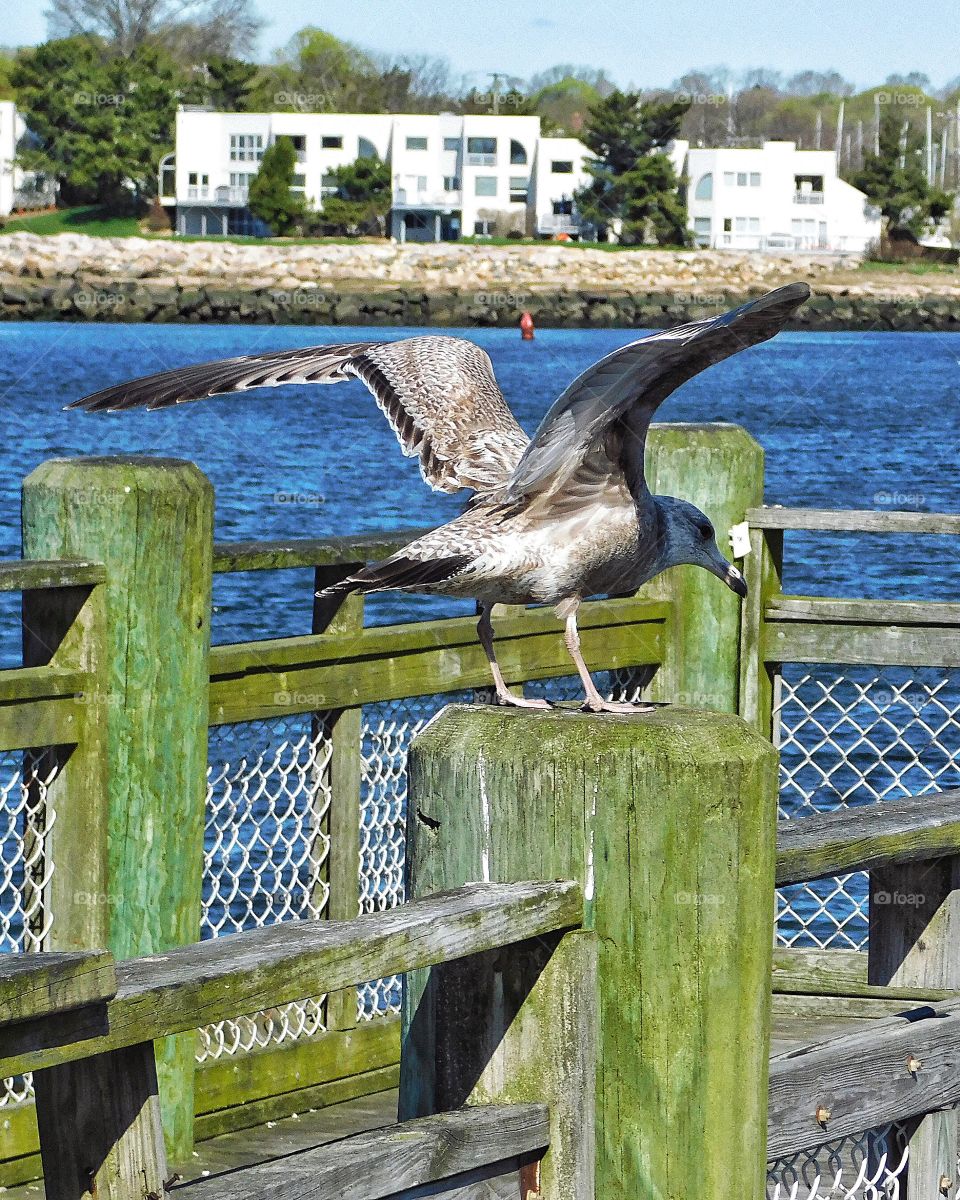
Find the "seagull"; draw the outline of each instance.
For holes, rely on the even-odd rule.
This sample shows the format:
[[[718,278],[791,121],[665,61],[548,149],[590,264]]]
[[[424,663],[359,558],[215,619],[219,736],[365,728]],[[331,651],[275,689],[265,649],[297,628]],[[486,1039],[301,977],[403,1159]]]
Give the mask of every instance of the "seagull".
[[[211,396],[290,384],[330,384],[357,378],[366,385],[394,431],[404,455],[418,458],[423,481],[439,492],[473,491],[462,514],[412,541],[391,557],[357,571],[317,595],[336,597],[395,589],[475,599],[479,606],[478,636],[487,658],[499,703],[524,708],[550,707],[546,701],[514,694],[507,686],[496,658],[491,611],[495,603],[552,605],[565,626],[565,643],[584,687],[586,710],[632,712],[650,707],[605,700],[596,687],[581,653],[576,611],[587,596],[630,594],[670,566],[693,563],[715,574],[742,599],[748,591],[742,574],[719,551],[713,526],[704,513],[684,499],[650,494],[644,475],[644,446],[655,410],[677,387],[708,367],[774,336],[811,293],[806,283],[791,283],[724,314],[650,334],[606,355],[571,382],[547,412],[532,438],[527,437],[504,400],[487,353],[467,339],[431,334],[389,342],[365,341],[264,353],[175,369],[100,390],[67,406],[95,412],[162,408]]]

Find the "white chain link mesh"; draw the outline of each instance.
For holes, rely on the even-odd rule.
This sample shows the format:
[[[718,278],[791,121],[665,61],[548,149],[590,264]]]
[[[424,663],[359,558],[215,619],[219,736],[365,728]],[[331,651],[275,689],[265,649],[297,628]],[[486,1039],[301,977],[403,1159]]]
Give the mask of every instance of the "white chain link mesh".
[[[331,796],[326,770],[331,757],[331,743],[321,715],[303,715],[217,726],[210,728],[201,935],[204,939],[290,920],[325,916],[329,895],[325,874],[330,844],[327,825]],[[204,1026],[199,1035],[198,1061],[312,1036],[325,1030],[323,996]]]
[[[937,668],[786,665],[777,683],[773,726],[781,754],[780,816],[791,818],[960,786],[960,672]],[[787,887],[777,891],[777,941],[787,946],[864,949],[868,937],[867,876],[862,871],[840,877]]]
[[[902,1125],[885,1126],[816,1147],[767,1164],[767,1200],[897,1200],[904,1193],[909,1152]]]
[[[53,923],[53,913],[49,904],[44,902],[46,890],[54,868],[45,852],[45,841],[57,818],[47,791],[57,771],[46,758],[35,758],[22,751],[0,751],[0,952],[33,952],[41,949]],[[33,1097],[32,1074],[0,1080],[0,1106],[22,1102]]]

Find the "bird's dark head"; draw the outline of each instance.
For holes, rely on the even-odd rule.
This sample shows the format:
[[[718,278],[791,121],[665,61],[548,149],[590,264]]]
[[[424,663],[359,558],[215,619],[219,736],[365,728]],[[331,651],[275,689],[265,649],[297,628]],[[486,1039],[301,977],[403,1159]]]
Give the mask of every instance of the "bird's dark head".
[[[692,503],[672,497],[659,496],[655,498],[661,522],[661,545],[659,570],[672,566],[688,564],[702,567],[719,577],[726,585],[740,597],[747,596],[747,585],[740,571],[723,556],[718,548],[714,526],[707,516]]]

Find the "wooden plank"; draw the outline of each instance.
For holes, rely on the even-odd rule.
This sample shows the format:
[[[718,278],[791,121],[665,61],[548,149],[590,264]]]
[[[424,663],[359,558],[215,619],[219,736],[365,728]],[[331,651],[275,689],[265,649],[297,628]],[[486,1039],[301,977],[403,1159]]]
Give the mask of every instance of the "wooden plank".
[[[855,1032],[815,1041],[770,1058],[770,1099],[768,1137],[768,1159],[786,1157],[800,1150],[900,1119],[946,1107],[960,1101],[960,1063],[955,1052],[960,1031],[960,1007],[955,1001],[932,1004],[868,1022]],[[923,1065],[910,1074],[907,1061],[917,1061]],[[831,1114],[825,1121],[817,1121],[818,1109]]]
[[[363,715],[360,706],[315,713],[311,721],[314,740],[322,736],[330,740],[330,757],[325,769],[311,781],[312,804],[316,815],[318,837],[325,833],[330,838],[324,879],[318,881],[313,899],[318,908],[322,907],[324,889],[328,889],[326,900],[326,917],[332,920],[350,920],[359,914],[361,794],[363,781],[362,742]],[[317,594],[342,579],[352,569],[349,565],[317,568],[314,577],[313,633],[354,634],[362,630],[364,622],[364,601],[362,596],[353,595],[332,601]],[[328,1029],[350,1029],[356,1026],[358,1017],[358,995],[355,987],[328,996],[325,1005],[325,1024]]]
[[[835,876],[849,871],[869,870],[886,865],[925,861],[960,852],[960,789],[854,807],[799,819],[779,821],[777,832],[777,886]]]
[[[0,592],[84,586],[88,586],[103,582],[107,577],[107,570],[103,563],[85,560],[52,560],[46,561],[25,559],[21,561],[0,562]]]
[[[752,1200],[762,1196],[773,913],[777,755],[771,745],[736,716],[672,706],[635,717],[450,705],[419,734],[411,747],[409,789],[413,837],[409,873],[415,895],[478,877],[521,878],[530,872],[579,878],[584,886],[586,929],[598,938],[597,999],[599,1013],[595,1111],[597,1197],[629,1196],[642,1195],[728,1199],[731,1187]],[[436,1104],[479,1081],[474,1066],[452,1081],[442,1067],[452,1041],[438,1023],[435,1073]],[[532,1069],[497,1081],[504,1088],[540,1090],[548,1103],[565,1094],[566,1079]],[[408,981],[404,1020],[414,1028],[420,992]],[[402,1104],[421,1104],[402,1057]],[[505,988],[502,1003],[506,1015],[517,1008],[517,997]],[[548,1194],[583,1195],[572,1186]]]
[[[75,744],[83,737],[90,718],[90,705],[81,697],[72,695],[56,698],[45,698],[28,701],[10,700],[0,704],[0,748],[7,750],[29,749],[47,746],[65,746]],[[88,937],[85,944],[91,944]]]
[[[822,624],[814,622],[770,621],[765,624],[761,651],[765,661],[881,665],[936,666],[954,668],[960,665],[960,629],[944,626],[929,628],[911,625]]]
[[[747,519],[752,527],[767,529],[852,532],[960,534],[960,514],[924,513],[899,511],[802,509],[772,506],[752,508],[747,513]]]
[[[765,609],[765,619],[772,621],[792,621],[837,624],[844,623],[936,627],[960,627],[960,604],[952,603],[920,601],[867,600],[785,595],[779,594],[769,597]]]
[[[741,600],[716,577],[696,566],[672,567],[645,589],[645,593],[672,600],[670,627],[664,644],[664,662],[648,686],[651,699],[727,712],[738,712]],[[652,425],[646,444],[646,478],[653,493],[683,497],[697,505],[714,523],[721,552],[730,557],[729,530],[743,520],[746,509],[762,502],[764,483],[764,452],[755,439],[738,425],[714,423],[673,423]]]
[[[0,955],[0,1025],[49,1015],[112,998],[116,995],[117,983],[113,957],[106,951],[6,954]]]
[[[79,1200],[83,1197],[94,1197],[98,1200],[133,1200],[140,1197],[163,1196],[168,1179],[153,1042],[145,1042],[95,1056],[83,1062],[61,1065],[39,1072],[34,1078],[46,1200]]]
[[[545,1104],[480,1105],[364,1133],[252,1167],[184,1184],[178,1191],[190,1200],[301,1200],[308,1195],[311,1200],[373,1200],[412,1195],[412,1189],[449,1180],[452,1190],[484,1178],[486,1171],[468,1181],[460,1177],[515,1159],[537,1159],[549,1143],[549,1117]],[[455,1194],[447,1189],[431,1188],[429,1195]],[[519,1186],[516,1176],[518,1163],[510,1163],[517,1190]]]
[[[477,639],[474,618],[453,618],[445,620],[367,629],[352,636],[327,634],[211,648],[210,720],[212,724],[254,719],[286,713],[354,707],[370,702],[487,685],[490,668]],[[665,642],[664,623],[670,607],[660,602],[626,600],[583,605],[580,624],[584,656],[597,669],[660,662]],[[497,651],[505,677],[511,682],[569,674],[570,666],[560,627],[551,610],[530,610],[517,619],[506,618],[497,632]]]
[[[118,959],[155,952],[199,939],[206,785],[213,503],[213,486],[196,466],[181,459],[132,457],[55,459],[36,468],[23,484],[24,545],[34,559],[77,553],[107,563],[108,580],[94,591],[104,592],[109,616],[99,637],[104,689],[98,717],[103,733],[102,749],[108,784],[107,894],[117,899],[108,905],[109,948]],[[187,1157],[192,1146],[194,1049],[192,1037],[157,1048],[168,1150],[174,1158]],[[83,849],[84,829],[78,824],[69,833]]]
[[[364,562],[380,560],[390,556],[416,537],[428,532],[428,528],[409,528],[386,532],[381,531],[349,536],[318,539],[293,539],[266,541],[217,542],[214,546],[213,569],[215,573],[280,569],[311,568],[359,561]]]
[[[14,703],[74,696],[79,695],[86,701],[90,699],[96,677],[84,669],[47,665],[7,669],[0,671],[0,705]]]
[[[932,861],[887,862],[870,871],[869,933],[868,948],[870,982],[877,985],[960,989],[960,854]],[[945,1176],[952,1179],[956,1171],[960,1141],[957,1112],[953,1111],[926,1115],[913,1122],[909,1132],[910,1155],[906,1185],[907,1200],[923,1200],[940,1192],[940,1180]]]
[[[581,924],[583,895],[573,882],[509,884],[479,884],[382,913],[367,914],[349,922],[293,921],[171,950],[156,956],[117,962],[118,992],[104,1013],[81,1010],[72,1018],[26,1022],[0,1031],[0,1076],[69,1061],[142,1040],[196,1029],[200,1025],[357,984],[382,975],[399,974],[439,961],[476,953]]]
[[[770,740],[774,741],[773,718],[774,679],[781,664],[766,662],[762,654],[764,613],[769,598],[778,594],[781,588],[783,553],[783,536],[781,532],[752,529],[750,533],[751,553],[747,555],[743,565],[748,594],[741,607],[739,713],[751,725]]]
[[[867,953],[860,951],[840,950],[794,949],[775,947],[773,957],[772,987],[775,995],[821,998],[824,1013],[841,998],[861,998],[892,1002],[902,1007],[904,1001],[914,1004],[960,998],[960,990],[921,986],[887,986],[868,983]]]

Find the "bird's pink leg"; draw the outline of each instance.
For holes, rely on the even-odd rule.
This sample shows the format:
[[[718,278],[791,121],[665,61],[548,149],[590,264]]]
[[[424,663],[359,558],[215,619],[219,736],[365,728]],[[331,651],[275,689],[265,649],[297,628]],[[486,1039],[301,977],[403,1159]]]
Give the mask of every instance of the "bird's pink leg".
[[[490,618],[490,605],[480,604],[480,616],[477,627],[479,639],[488,659],[496,691],[497,702],[504,705],[533,709],[550,709],[551,705],[546,700],[529,698],[512,693],[507,686],[504,679],[495,655],[492,624]]]
[[[596,712],[634,713],[652,711],[656,706],[623,702],[610,701],[601,696],[583,659],[580,646],[580,639],[576,619],[579,601],[566,601],[563,606],[573,605],[566,613],[565,636],[565,644],[572,658],[585,689],[585,697],[584,708]]]

